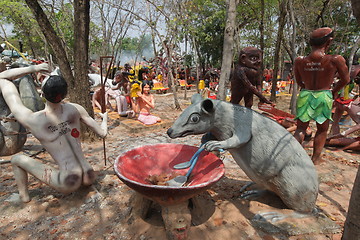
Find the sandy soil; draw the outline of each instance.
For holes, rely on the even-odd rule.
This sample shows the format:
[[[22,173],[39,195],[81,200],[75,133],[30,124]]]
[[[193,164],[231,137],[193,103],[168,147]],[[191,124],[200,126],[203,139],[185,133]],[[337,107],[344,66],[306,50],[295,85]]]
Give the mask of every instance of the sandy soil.
[[[83,143],[83,148],[86,156],[98,174],[96,183],[92,187],[83,188],[72,194],[64,195],[39,182],[34,177],[29,177],[29,187],[32,201],[26,204],[15,201],[17,189],[10,164],[0,164],[0,239],[163,239],[167,239],[159,205],[153,204],[146,218],[141,218],[135,214],[136,210],[134,203],[135,192],[118,179],[113,169],[113,162],[118,155],[135,147],[150,144],[167,142],[194,145],[200,144],[200,136],[190,136],[185,138],[172,140],[166,136],[167,127],[157,128],[148,128],[140,133],[132,133],[119,122],[125,119],[113,119],[109,120],[110,134],[106,140],[107,165],[104,166],[103,140]],[[358,166],[359,152],[337,152],[335,148],[323,150],[324,164],[317,166],[320,182],[320,191],[316,205],[321,215],[293,218],[296,214],[291,210],[287,209],[278,197],[271,194],[266,194],[256,199],[247,200],[241,199],[239,189],[250,181],[226,151],[222,156],[225,166],[225,176],[217,183],[197,197],[199,201],[206,210],[201,216],[193,217],[193,224],[188,233],[190,239],[315,239],[340,239],[352,188]],[[182,112],[173,108],[173,95],[156,95],[156,107],[154,113],[169,121],[173,121]],[[23,153],[28,155],[37,154],[33,157],[45,162],[52,162],[47,152],[41,152],[42,146],[30,135],[24,147]],[[253,219],[259,212],[279,212],[289,217],[275,223],[270,221],[263,223]],[[289,96],[283,95],[278,97],[277,107],[288,112]],[[183,110],[190,102],[183,99],[183,91],[178,96]],[[188,97],[195,92],[188,92]],[[11,157],[3,157],[5,161]]]

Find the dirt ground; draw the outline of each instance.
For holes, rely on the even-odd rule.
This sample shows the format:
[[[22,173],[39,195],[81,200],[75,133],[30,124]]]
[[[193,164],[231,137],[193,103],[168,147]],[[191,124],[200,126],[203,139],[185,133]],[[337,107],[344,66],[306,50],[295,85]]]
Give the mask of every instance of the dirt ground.
[[[34,177],[29,177],[29,188],[32,199],[28,204],[17,202],[17,190],[10,164],[0,164],[0,239],[167,239],[161,215],[161,207],[154,204],[146,218],[137,217],[134,202],[135,192],[122,182],[114,172],[113,163],[118,155],[138,146],[160,143],[175,143],[199,146],[201,136],[191,136],[179,139],[171,139],[165,134],[169,126],[181,112],[174,109],[173,94],[156,95],[156,109],[152,112],[170,124],[147,128],[137,132],[131,131],[121,123],[125,118],[118,119],[113,113],[109,122],[110,133],[105,142],[107,161],[106,167],[104,161],[103,141],[84,142],[83,147],[85,155],[98,174],[97,180],[93,186],[81,189],[69,195],[64,195],[39,182]],[[316,166],[320,182],[320,192],[316,203],[319,214],[296,219],[296,213],[285,206],[277,196],[269,194],[250,200],[241,199],[239,190],[250,181],[228,153],[224,153],[222,157],[225,167],[225,175],[221,180],[198,196],[206,211],[203,215],[197,217],[188,233],[189,239],[263,239],[267,240],[280,239],[307,239],[311,240],[340,239],[348,207],[350,196],[358,166],[359,152],[347,151],[335,152],[336,148],[327,148],[322,152],[326,163]],[[52,159],[36,140],[30,134],[22,152],[27,155],[32,155],[42,161],[51,163]],[[275,223],[270,221],[262,222],[257,220],[258,213],[277,212],[284,214],[288,217]],[[277,97],[277,107],[288,112],[290,96],[282,94]],[[182,110],[190,104],[190,99],[184,100],[184,92],[178,94]],[[189,98],[194,92],[193,90],[187,93]],[[2,157],[3,160],[8,160],[12,157]],[[311,155],[311,148],[307,151]]]

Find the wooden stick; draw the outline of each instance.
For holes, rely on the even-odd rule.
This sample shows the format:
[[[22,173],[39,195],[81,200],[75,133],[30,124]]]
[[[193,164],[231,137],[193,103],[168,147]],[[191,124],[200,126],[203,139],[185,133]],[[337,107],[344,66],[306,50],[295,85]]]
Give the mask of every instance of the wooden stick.
[[[102,95],[101,100],[101,112],[104,113],[105,113],[106,109],[105,102],[106,102],[105,95],[105,83],[107,79],[114,57],[112,56],[101,56],[100,59],[100,66],[101,84],[101,91]],[[105,79],[103,82],[103,67],[102,69],[103,63],[103,59],[106,59],[104,58],[108,58],[112,59],[110,61],[109,67],[107,70]],[[107,159],[106,152],[106,145],[105,138],[103,138],[103,143],[104,155],[105,167],[107,162],[106,159]]]

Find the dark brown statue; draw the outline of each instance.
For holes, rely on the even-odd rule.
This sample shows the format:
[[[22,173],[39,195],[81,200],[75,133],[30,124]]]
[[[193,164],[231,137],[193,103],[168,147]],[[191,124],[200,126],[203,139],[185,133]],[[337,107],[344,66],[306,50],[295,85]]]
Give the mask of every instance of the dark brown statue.
[[[263,96],[261,92],[262,75],[261,71],[262,53],[260,50],[254,47],[246,47],[241,50],[239,54],[239,58],[234,70],[231,75],[231,103],[238,104],[244,97],[245,107],[251,108],[253,104],[253,96],[254,94],[259,97],[260,101],[266,103],[273,104]]]

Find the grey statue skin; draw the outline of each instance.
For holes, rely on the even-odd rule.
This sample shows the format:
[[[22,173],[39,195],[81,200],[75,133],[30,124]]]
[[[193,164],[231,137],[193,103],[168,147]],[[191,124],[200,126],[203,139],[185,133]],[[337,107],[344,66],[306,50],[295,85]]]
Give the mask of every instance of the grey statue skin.
[[[167,133],[172,138],[183,137],[189,135],[196,135],[210,132],[217,140],[210,140],[205,143],[205,150],[212,151],[222,149],[229,151],[237,163],[250,179],[264,188],[277,194],[287,206],[296,211],[305,213],[309,213],[314,210],[319,188],[318,180],[318,176],[314,165],[307,153],[295,138],[284,128],[273,120],[263,116],[257,112],[239,105],[217,100],[207,99],[202,99],[198,93],[192,96],[192,104],[184,110]]]

